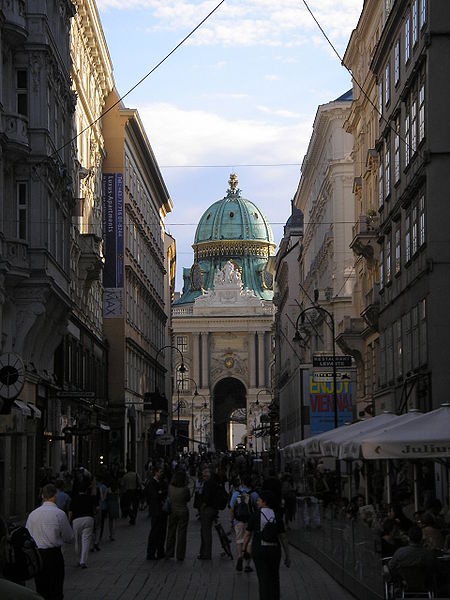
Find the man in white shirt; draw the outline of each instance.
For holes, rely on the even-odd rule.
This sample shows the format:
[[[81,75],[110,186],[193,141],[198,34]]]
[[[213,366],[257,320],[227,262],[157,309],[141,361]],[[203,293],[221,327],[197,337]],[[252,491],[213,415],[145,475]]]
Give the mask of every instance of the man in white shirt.
[[[43,560],[43,570],[35,577],[36,589],[46,600],[63,600],[64,570],[64,561],[61,549],[63,543],[69,543],[73,541],[73,532],[66,514],[56,506],[57,488],[52,484],[46,484],[42,490],[43,505],[31,512],[26,523],[26,527],[34,539],[37,545]]]

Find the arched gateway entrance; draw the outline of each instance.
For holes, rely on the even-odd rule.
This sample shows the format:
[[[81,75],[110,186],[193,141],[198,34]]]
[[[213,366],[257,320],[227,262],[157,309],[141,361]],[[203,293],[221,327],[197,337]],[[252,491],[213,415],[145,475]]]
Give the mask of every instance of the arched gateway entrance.
[[[230,424],[233,414],[238,409],[246,409],[246,388],[240,381],[234,378],[228,377],[219,381],[214,388],[213,393],[213,404],[214,410],[213,414],[214,424],[214,443],[217,451],[226,451],[231,448],[232,444],[230,433]]]

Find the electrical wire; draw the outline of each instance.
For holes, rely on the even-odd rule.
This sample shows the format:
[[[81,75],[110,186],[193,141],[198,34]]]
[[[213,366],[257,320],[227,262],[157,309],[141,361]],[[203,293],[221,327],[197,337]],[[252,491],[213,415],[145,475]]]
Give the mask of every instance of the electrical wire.
[[[309,6],[306,0],[301,0],[322,34],[340,61],[342,65],[347,71],[356,85],[364,96],[375,110],[381,120],[383,120],[391,131],[408,147],[408,152],[411,152],[412,146],[407,140],[403,138],[391,123],[378,108],[363,88],[363,87],[356,78],[349,67],[347,67],[343,61],[343,59],[327,35],[316,17]],[[417,149],[417,153],[421,156],[422,160],[425,159],[420,149]]]
[[[89,124],[72,138],[57,149],[49,157],[59,154],[60,151],[73,142],[81,135],[102,119],[106,114],[112,110],[124,99],[142,83],[154,72],[173,54],[210,18],[220,7],[226,0],[221,0],[196,26],[162,59],[146,74],[124,94],[97,118]]]

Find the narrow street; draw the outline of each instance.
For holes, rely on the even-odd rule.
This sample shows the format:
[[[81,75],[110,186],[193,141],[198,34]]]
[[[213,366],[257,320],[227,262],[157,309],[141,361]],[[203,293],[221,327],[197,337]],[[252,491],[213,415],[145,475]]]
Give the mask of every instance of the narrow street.
[[[140,512],[135,526],[128,525],[128,521],[121,519],[118,524],[115,541],[109,541],[107,534],[101,546],[101,551],[90,554],[87,570],[77,569],[73,546],[65,548],[66,567],[65,600],[205,600],[258,600],[258,584],[255,572],[248,574],[235,571],[235,561],[220,556],[220,547],[217,537],[214,537],[213,558],[212,562],[202,562],[196,559],[200,541],[200,524],[195,518],[191,519],[188,531],[188,543],[186,560],[182,563],[171,560],[149,562],[145,560],[147,538],[150,522],[145,512]],[[281,566],[281,596],[283,600],[352,600],[352,596],[338,584],[318,565],[308,557],[291,547],[292,566],[288,568]]]

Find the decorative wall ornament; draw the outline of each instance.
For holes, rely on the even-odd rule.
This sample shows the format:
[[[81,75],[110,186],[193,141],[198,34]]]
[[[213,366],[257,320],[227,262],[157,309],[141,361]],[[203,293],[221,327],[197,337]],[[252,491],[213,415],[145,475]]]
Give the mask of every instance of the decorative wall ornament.
[[[263,301],[257,297],[253,290],[247,288],[243,288],[242,280],[239,271],[231,261],[227,261],[222,269],[218,268],[214,275],[214,288],[204,291],[203,294],[195,299],[195,306],[221,306],[225,305],[242,306],[263,306]]]

